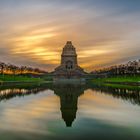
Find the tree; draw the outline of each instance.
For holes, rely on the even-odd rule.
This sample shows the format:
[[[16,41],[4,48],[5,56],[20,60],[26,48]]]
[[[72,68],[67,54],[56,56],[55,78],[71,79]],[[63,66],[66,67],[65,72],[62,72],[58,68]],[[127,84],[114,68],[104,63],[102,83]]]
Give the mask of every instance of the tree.
[[[0,70],[2,75],[4,75],[4,70],[6,66],[6,64],[2,62],[0,62]]]

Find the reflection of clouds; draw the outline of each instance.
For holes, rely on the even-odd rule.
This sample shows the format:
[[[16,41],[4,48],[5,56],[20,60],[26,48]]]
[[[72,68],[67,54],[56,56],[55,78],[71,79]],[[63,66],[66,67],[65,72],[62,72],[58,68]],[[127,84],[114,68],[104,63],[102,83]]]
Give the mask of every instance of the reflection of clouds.
[[[52,96],[53,93],[49,91],[47,91],[47,95],[48,93],[51,94],[45,97],[43,94],[45,94],[46,91],[44,92],[38,96],[36,94],[36,97],[30,99],[30,97],[24,98],[24,100],[22,99],[23,98],[18,98],[18,100],[14,99],[13,101],[8,102],[8,107],[2,112],[1,113],[1,117],[0,124],[1,122],[0,128],[2,129],[6,129],[16,131],[30,132],[39,133],[37,134],[42,133],[46,134],[50,132],[49,131],[47,132],[46,128],[48,123],[52,120],[54,121],[57,117],[57,115],[59,116],[60,114],[55,112],[59,112],[59,100],[56,96]],[[44,121],[41,120],[45,120],[45,124],[43,126]],[[42,129],[40,130],[37,128],[41,127]],[[29,98],[28,100],[26,99]],[[21,103],[20,100],[20,99],[21,99]]]
[[[97,119],[98,120],[106,122],[104,123],[109,123],[113,125],[113,124],[125,126],[139,126],[139,112],[140,110],[138,106],[135,106],[124,101],[120,99],[116,99],[113,97],[106,94],[101,94],[95,91],[87,90],[85,94],[79,99],[79,114],[86,117],[93,118]],[[130,109],[130,110],[128,109],[129,107]]]
[[[108,6],[101,3],[88,1],[75,2],[57,1],[41,1],[19,2],[17,7],[12,1],[10,2],[1,2],[0,7],[1,8],[0,15],[1,19],[0,36],[0,48],[6,53],[5,56],[1,56],[2,60],[8,61],[19,64],[25,64],[30,65],[37,66],[51,70],[59,64],[60,56],[62,48],[67,40],[72,40],[78,51],[80,65],[81,65],[88,70],[101,67],[110,65],[114,63],[116,64],[122,62],[127,61],[130,59],[135,59],[139,57],[139,34],[140,30],[139,26],[140,24],[139,15],[139,11],[132,12],[126,13],[128,12],[123,13],[124,7],[121,3],[121,7],[116,7],[113,5]],[[87,60],[91,62],[90,64],[87,64]],[[104,61],[100,60],[104,58]],[[126,10],[127,8],[125,3]]]
[[[137,132],[140,125],[139,116],[140,110],[139,106],[135,106],[128,102],[122,99],[115,98],[111,95],[105,94],[100,92],[93,89],[91,90],[89,89],[84,91],[84,94],[78,98],[78,107],[76,120],[71,130],[69,129],[66,130],[64,126],[65,126],[63,121],[61,117],[60,106],[60,101],[59,97],[55,96],[53,91],[49,90],[42,91],[35,95],[26,96],[20,98],[16,97],[6,101],[3,100],[0,104],[0,110],[1,108],[0,117],[1,115],[0,124],[0,129],[2,133],[5,129],[10,131],[9,135],[10,137],[10,133],[16,133],[16,136],[20,136],[26,137],[25,133],[31,135],[34,139],[36,135],[43,136],[56,136],[56,140],[62,133],[62,137],[66,136],[66,137],[74,135],[81,136],[87,136],[84,134],[97,134],[106,133],[115,134],[117,129],[117,134],[121,133],[122,135],[125,131],[125,129],[133,130]],[[11,91],[8,89],[6,90],[2,90],[2,94],[7,94]],[[67,103],[63,106],[65,110],[65,106],[69,108],[69,103]],[[13,89],[13,92],[21,92],[17,89]],[[60,87],[60,93],[65,93],[67,92],[62,92]],[[70,104],[74,107],[75,105],[75,101],[74,104]],[[26,92],[26,90],[22,89],[23,92]],[[71,94],[76,95],[74,92]],[[69,111],[71,112],[71,108]],[[109,131],[111,130],[114,132]]]

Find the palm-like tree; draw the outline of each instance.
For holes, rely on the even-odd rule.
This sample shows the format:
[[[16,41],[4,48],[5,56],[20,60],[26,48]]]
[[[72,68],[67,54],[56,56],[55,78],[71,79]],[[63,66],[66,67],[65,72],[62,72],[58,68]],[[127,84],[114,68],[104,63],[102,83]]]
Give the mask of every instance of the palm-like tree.
[[[0,62],[0,70],[2,75],[4,75],[4,70],[6,66],[6,64],[2,62]]]
[[[16,71],[18,70],[18,67],[14,65],[10,64],[9,67],[13,75],[16,75]]]
[[[26,73],[25,72],[27,68],[26,66],[21,66],[20,69],[20,74]]]

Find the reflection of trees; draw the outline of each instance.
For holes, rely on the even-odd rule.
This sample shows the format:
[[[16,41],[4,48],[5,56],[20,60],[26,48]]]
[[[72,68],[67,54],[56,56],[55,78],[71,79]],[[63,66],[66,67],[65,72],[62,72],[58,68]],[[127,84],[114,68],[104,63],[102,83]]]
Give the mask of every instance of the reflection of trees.
[[[63,101],[71,102],[73,101],[74,103],[74,99],[78,98],[78,96],[79,96],[83,93],[85,89],[90,89],[98,91],[102,93],[109,94],[116,98],[121,98],[121,99],[130,101],[131,103],[140,105],[140,90],[135,88],[131,89],[127,88],[117,88],[104,86],[92,85],[89,84],[85,85],[77,86],[79,85],[71,86],[67,85],[63,86],[50,84],[43,84],[41,85],[36,85],[12,86],[0,86],[0,101],[3,100],[7,100],[17,96],[20,97],[32,94],[36,94],[41,91],[48,89],[54,90],[55,94],[58,94],[56,95],[60,96],[61,100],[64,99]],[[76,104],[76,101],[75,102]]]
[[[118,88],[103,86],[96,86],[98,85],[90,87],[92,90],[100,91],[102,93],[111,95],[116,98],[121,98],[121,99],[129,101],[133,104],[135,104],[140,105],[140,90],[136,88],[131,89],[127,88]]]
[[[8,100],[12,98],[17,97],[17,96],[20,97],[26,96],[32,94],[37,94],[38,92],[46,90],[46,87],[39,85],[38,86],[24,87],[17,87],[11,88],[13,87],[7,87],[6,89],[6,87],[2,89],[0,89],[0,101],[4,100]]]
[[[77,108],[78,98],[80,95],[84,93],[84,88],[80,86],[64,85],[63,86],[61,85],[57,86],[55,86],[54,91],[54,93],[60,97],[60,102],[61,108],[60,108],[62,115],[62,117],[65,122],[67,127],[71,127],[72,125],[72,123],[76,117]]]

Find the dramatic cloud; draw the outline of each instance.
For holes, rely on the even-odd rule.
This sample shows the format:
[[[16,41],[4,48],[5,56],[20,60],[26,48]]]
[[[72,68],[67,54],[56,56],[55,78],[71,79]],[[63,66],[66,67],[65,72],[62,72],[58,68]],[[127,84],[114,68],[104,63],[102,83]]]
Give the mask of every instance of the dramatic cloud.
[[[6,0],[4,1],[0,1],[0,24],[1,22],[0,31],[0,60],[3,61],[13,63],[19,65],[30,65],[36,67],[40,67],[47,70],[52,71],[55,67],[59,65],[60,57],[62,48],[65,44],[67,40],[72,40],[74,45],[77,49],[79,61],[80,65],[88,71],[94,69],[111,65],[125,62],[131,60],[140,58],[140,40],[139,42],[140,34],[140,21],[139,17],[140,11],[140,7],[139,9],[140,2],[138,1],[122,0],[124,1],[116,0],[73,0],[71,1],[65,0]]]

